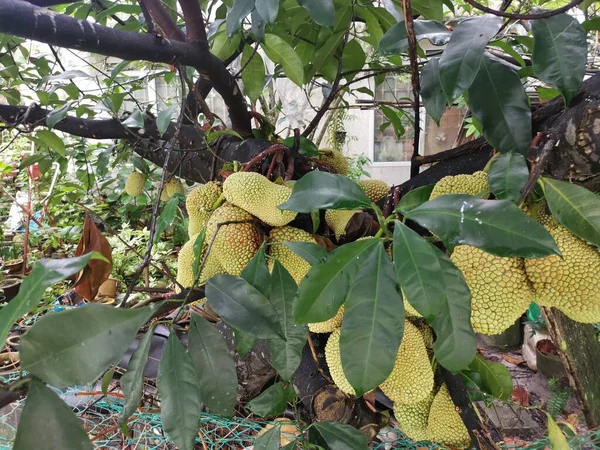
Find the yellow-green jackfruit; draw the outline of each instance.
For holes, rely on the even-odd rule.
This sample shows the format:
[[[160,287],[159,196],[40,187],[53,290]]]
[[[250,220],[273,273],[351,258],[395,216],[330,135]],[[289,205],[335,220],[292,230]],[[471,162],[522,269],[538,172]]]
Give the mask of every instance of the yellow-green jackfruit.
[[[526,275],[524,262],[521,258],[500,257],[492,255],[475,247],[465,245],[456,247],[451,257],[454,264],[462,271],[471,292],[471,322],[474,330],[487,335],[495,335],[501,333],[511,326],[527,309],[534,296],[533,291]]]
[[[373,202],[377,202],[386,196],[390,190],[390,186],[385,182],[381,180],[364,180],[358,182],[359,187],[360,187],[369,199]]]
[[[343,319],[344,310],[344,306],[342,305],[334,317],[330,319],[323,322],[315,323],[309,323],[308,326],[310,332],[317,333],[328,333],[332,332],[341,326]]]
[[[343,371],[340,349],[340,343],[341,329],[338,328],[332,332],[328,339],[325,349],[326,362],[332,379],[337,387],[343,392],[350,395],[355,395],[355,391],[354,389],[347,379]]]
[[[573,320],[585,323],[594,323],[600,321],[600,284],[597,277],[600,272],[600,254],[597,248],[590,245],[571,233],[565,228],[557,224],[553,226],[546,226],[562,254],[562,259],[558,256],[550,256],[538,259],[525,259],[525,266],[528,277],[533,285],[535,293],[535,300],[539,305],[555,307]]]
[[[430,408],[427,430],[428,440],[456,448],[468,447],[471,441],[467,430],[451,398],[446,385],[444,383],[434,398]]]
[[[344,175],[348,175],[349,171],[349,165],[348,160],[340,151],[333,149],[320,149],[318,159],[331,167],[335,173]]]
[[[166,189],[163,188],[162,193],[161,191],[160,201],[165,202],[169,201],[170,199],[170,197],[167,192]]]
[[[348,223],[354,215],[360,213],[360,210],[326,210],[325,215],[325,220],[327,224],[333,231],[335,235],[337,240],[341,239],[346,233],[346,227]]]
[[[132,172],[129,176],[126,181],[125,188],[125,192],[129,195],[133,197],[138,196],[142,194],[145,182],[145,178],[144,175],[138,172]]]
[[[477,195],[489,190],[486,172],[479,171],[469,175],[464,174],[452,176],[447,176],[439,180],[434,187],[430,196],[430,201],[442,195],[451,194],[460,194]]]
[[[184,186],[179,180],[175,178],[171,178],[170,180],[166,182],[164,186],[164,190],[170,198],[174,195],[178,193],[183,194],[185,194],[186,190]]]
[[[422,335],[416,327],[406,319],[404,333],[392,372],[388,377],[379,387],[392,401],[407,404],[415,404],[425,399],[432,392],[434,385],[434,376]]]
[[[200,232],[206,225],[212,213],[213,207],[222,193],[221,183],[212,181],[197,187],[190,191],[186,198],[186,208],[189,216],[188,233],[191,236]]]
[[[196,255],[194,252],[194,244],[198,235],[194,235],[182,247],[179,252],[178,259],[176,280],[185,288],[191,287],[194,281],[193,265]],[[200,275],[198,283],[201,284],[213,276],[225,272],[216,258],[212,254],[208,256]],[[208,246],[205,239],[201,254],[198,256],[200,265],[201,264]]]
[[[284,226],[293,220],[297,216],[297,212],[280,210],[278,206],[287,201],[291,197],[292,190],[285,186],[273,183],[260,174],[253,172],[237,172],[227,177],[223,185],[223,193],[228,202],[243,209],[258,218],[263,222],[271,226]]]
[[[432,392],[424,399],[414,404],[407,405],[400,403],[395,403],[393,410],[400,429],[411,439],[416,442],[421,441],[425,441],[428,439],[427,428],[430,409],[434,396]]]
[[[279,261],[290,274],[298,285],[312,267],[306,260],[298,255],[287,247],[284,242],[288,241],[297,242],[307,242],[316,243],[315,239],[308,233],[303,230],[289,226],[272,228],[269,237],[269,255],[273,258],[268,260],[269,270],[272,270],[275,260]]]

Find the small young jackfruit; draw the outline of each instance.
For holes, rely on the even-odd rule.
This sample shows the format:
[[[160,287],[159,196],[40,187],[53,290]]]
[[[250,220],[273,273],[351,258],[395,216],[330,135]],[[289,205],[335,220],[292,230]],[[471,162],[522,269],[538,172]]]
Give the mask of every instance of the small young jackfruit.
[[[377,202],[386,196],[390,190],[390,186],[385,182],[381,180],[364,180],[357,183],[369,199],[373,202]]]
[[[177,179],[175,178],[171,178],[170,180],[166,182],[164,186],[164,190],[170,198],[174,195],[178,193],[183,194],[185,194],[186,190],[182,183]]]
[[[479,171],[469,175],[464,174],[452,176],[447,176],[439,180],[434,187],[431,193],[429,200],[432,200],[442,195],[451,194],[460,194],[477,195],[489,190],[489,187],[487,179],[487,172]]]
[[[132,172],[129,176],[126,181],[125,188],[125,192],[129,195],[133,197],[138,196],[142,194],[145,182],[145,178],[144,175],[138,172]]]
[[[414,404],[408,405],[400,403],[395,403],[393,408],[395,416],[401,430],[411,439],[416,442],[428,440],[427,427],[430,407],[434,397],[433,392],[424,399]]]
[[[535,302],[543,306],[552,306],[558,309],[573,320],[585,323],[594,323],[600,321],[600,285],[597,278],[600,271],[600,255],[599,250],[572,234],[565,228],[559,225],[545,226],[554,239],[563,257],[553,256],[537,259],[525,259],[525,266],[527,275],[533,286],[535,293]]]
[[[223,192],[226,200],[234,205],[239,207],[258,218],[263,222],[271,226],[284,226],[293,220],[297,216],[297,212],[281,210],[277,207],[287,201],[291,197],[292,190],[285,186],[273,183],[260,174],[253,172],[237,172],[227,177],[223,185]]]
[[[317,159],[325,163],[331,167],[335,173],[343,175],[348,175],[349,171],[349,164],[347,159],[340,151],[333,149],[319,149],[319,155]]]
[[[299,256],[285,245],[286,241],[299,242],[307,242],[316,243],[315,239],[308,233],[300,229],[289,226],[285,226],[272,229],[269,235],[269,254],[272,258],[268,259],[269,270],[272,270],[275,260],[279,261],[290,274],[298,285],[312,267],[305,259]]]
[[[488,335],[496,335],[506,330],[526,311],[534,296],[532,289],[526,275],[524,262],[521,258],[500,257],[492,255],[475,247],[463,245],[455,248],[451,258],[452,262],[462,271],[471,292],[471,321],[474,331]]]
[[[212,181],[191,190],[186,198],[186,207],[189,217],[188,232],[189,236],[199,233],[206,225],[212,213],[212,208],[222,194],[221,183]]]
[[[197,256],[199,259],[199,263],[201,263],[208,245],[205,239],[205,242],[200,255],[196,256],[194,252],[194,244],[198,235],[194,235],[182,247],[179,252],[178,259],[176,280],[185,288],[191,287],[194,281],[193,265]],[[209,255],[200,275],[198,283],[201,284],[213,276],[219,274],[224,273],[223,269],[216,258],[212,255]]]
[[[431,405],[428,421],[427,432],[428,440],[456,448],[468,447],[471,441],[467,430],[451,398],[446,385],[444,383],[439,391],[435,396]]]
[[[168,194],[166,190],[166,189],[163,188],[162,193],[161,191],[160,201],[164,202],[168,202],[169,201],[171,197]]]
[[[434,385],[434,376],[422,335],[416,327],[406,319],[404,333],[392,372],[388,377],[379,387],[392,401],[407,404],[415,404],[425,399],[432,392]]]
[[[355,214],[361,213],[361,210],[326,210],[325,215],[325,220],[327,224],[333,231],[338,241],[346,234],[346,228],[348,223]]]
[[[343,371],[340,349],[340,343],[341,329],[336,328],[329,337],[325,349],[325,353],[326,361],[331,377],[338,388],[343,392],[350,395],[355,395],[355,391],[354,389],[347,379]]]
[[[340,327],[342,323],[343,319],[344,310],[344,306],[342,305],[334,317],[330,319],[323,322],[315,323],[309,323],[308,326],[310,332],[317,333],[329,333]]]

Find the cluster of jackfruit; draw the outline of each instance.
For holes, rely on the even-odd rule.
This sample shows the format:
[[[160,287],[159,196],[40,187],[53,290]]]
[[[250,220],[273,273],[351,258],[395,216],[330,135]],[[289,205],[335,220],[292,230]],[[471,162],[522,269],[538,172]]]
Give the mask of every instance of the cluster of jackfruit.
[[[456,194],[480,195],[490,190],[489,189],[487,178],[487,172],[479,171],[472,174],[464,174],[452,176],[447,176],[439,180],[434,187],[430,195],[430,201],[442,195]]]
[[[135,197],[141,195],[143,192],[144,185],[146,180],[145,176],[141,173],[137,172],[132,172],[129,176],[126,181],[125,187],[125,191],[129,196]]]

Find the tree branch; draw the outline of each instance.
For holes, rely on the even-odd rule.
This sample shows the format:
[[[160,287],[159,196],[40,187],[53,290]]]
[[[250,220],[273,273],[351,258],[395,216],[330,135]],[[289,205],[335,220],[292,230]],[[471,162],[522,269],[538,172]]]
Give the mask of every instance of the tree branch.
[[[490,8],[479,3],[475,0],[464,0],[470,5],[481,11],[497,16],[507,18],[513,20],[531,20],[548,18],[565,12],[575,7],[583,2],[583,0],[573,0],[565,6],[553,10],[540,13],[525,14],[509,13],[503,11]]]
[[[207,38],[205,24],[201,8],[198,0],[178,0],[183,12],[186,28],[187,41],[193,43],[201,41],[206,42]]]
[[[138,2],[143,11],[148,13],[150,22],[148,23],[149,30],[154,26],[158,27],[162,34],[168,39],[173,39],[178,41],[185,42],[185,35],[168,13],[162,4],[160,0],[138,0]]]

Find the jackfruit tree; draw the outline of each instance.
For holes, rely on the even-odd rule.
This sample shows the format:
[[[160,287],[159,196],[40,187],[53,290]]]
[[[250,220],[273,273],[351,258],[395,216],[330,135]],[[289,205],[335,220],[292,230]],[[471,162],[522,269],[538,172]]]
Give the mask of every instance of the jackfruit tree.
[[[149,337],[157,320],[173,330],[164,349],[156,382],[164,430],[179,449],[193,449],[202,410],[224,416],[257,412],[256,403],[270,404],[266,416],[280,415],[282,394],[274,401],[271,389],[291,389],[284,401],[295,404],[298,440],[331,448],[365,449],[386,423],[387,412],[369,407],[362,396],[375,392],[388,398],[395,423],[412,439],[455,447],[484,446],[480,420],[471,401],[478,394],[507,401],[513,388],[507,369],[476,354],[476,334],[497,335],[519,321],[532,301],[542,306],[591,428],[600,426],[600,372],[588,363],[600,357],[591,323],[600,322],[600,260],[599,139],[600,79],[590,35],[600,29],[594,2],[552,2],[554,9],[537,0],[493,9],[474,0],[391,1],[299,0],[93,0],[1,0],[0,9],[0,120],[3,129],[27,136],[38,149],[20,165],[67,166],[84,159],[80,177],[93,180],[87,190],[116,190],[121,200],[150,206],[150,240],[135,277],[149,265],[151,251],[177,210],[186,219],[187,241],[177,251],[177,274],[170,274],[172,292],[152,306],[133,305],[128,292],[120,307],[90,305],[53,313],[37,322],[23,337],[18,351],[26,377],[0,386],[0,407],[26,397],[14,448],[93,448],[85,429],[52,389],[92,383],[110,376],[140,329]],[[367,179],[364,168],[346,155],[352,131],[340,118],[358,108],[376,109],[382,125],[376,131],[408,155],[410,180]],[[44,288],[77,273],[81,279],[98,254],[90,252],[73,259],[44,261],[35,266],[18,297],[0,311],[3,342],[12,324],[35,308]],[[119,383],[126,399],[119,420],[124,428],[141,401],[150,339],[143,338]],[[444,130],[458,104],[468,117],[473,140],[460,130],[452,149],[431,150],[422,110]],[[410,97],[381,100],[376,94],[391,74],[400,74],[409,85]],[[310,114],[289,113],[291,92],[307,93]],[[79,58],[90,73],[63,64],[66,58]],[[32,442],[52,423],[52,442]],[[100,142],[98,151],[81,154],[81,142]],[[98,184],[96,176],[109,166],[115,170]],[[79,82],[92,76],[94,89],[81,88]],[[577,6],[585,12],[585,21],[571,11]],[[157,87],[147,102],[146,87]],[[180,341],[182,323],[189,339]],[[212,90],[225,106],[216,107]]]

